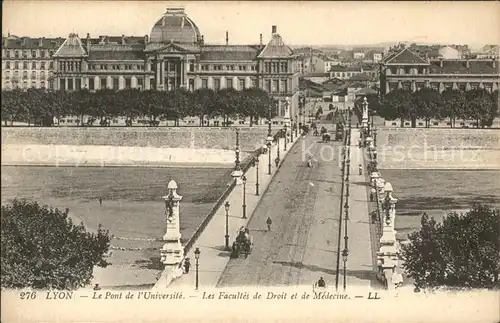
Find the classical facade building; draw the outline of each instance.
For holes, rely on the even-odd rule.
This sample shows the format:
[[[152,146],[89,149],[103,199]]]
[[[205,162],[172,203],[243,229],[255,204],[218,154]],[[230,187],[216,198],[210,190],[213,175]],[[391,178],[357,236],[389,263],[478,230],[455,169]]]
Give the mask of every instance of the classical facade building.
[[[52,88],[54,81],[54,63],[53,56],[56,50],[60,47],[64,40],[63,38],[31,38],[14,36],[9,34],[7,37],[3,37],[2,42],[2,88],[7,90],[15,88]]]
[[[215,45],[205,44],[204,38],[194,21],[189,18],[183,9],[171,8],[154,24],[150,35],[142,37],[129,37],[124,35],[116,37],[104,36],[92,38],[88,33],[84,39],[73,33],[62,42],[52,47],[53,55],[48,56],[53,67],[53,78],[46,80],[45,87],[51,87],[56,90],[64,90],[71,91],[85,88],[91,91],[107,88],[116,90],[128,88],[166,90],[181,88],[192,90],[203,88],[219,89],[232,88],[239,90],[252,87],[259,87],[270,93],[279,103],[278,116],[293,115],[297,111],[299,91],[299,68],[293,52],[283,41],[282,37],[278,34],[276,26],[272,26],[270,42],[264,45],[260,34],[260,43],[255,45],[230,45],[227,31],[225,45]],[[25,49],[19,44],[21,55]],[[32,87],[29,82],[26,87]]]
[[[389,54],[380,64],[380,79],[381,95],[385,94],[395,89],[404,88],[414,91],[418,90],[424,87],[430,87],[442,92],[446,89],[455,89],[464,91],[476,88],[484,88],[489,91],[493,91],[499,89],[500,77],[498,62],[494,59],[485,60],[457,59],[431,59],[423,57],[413,52],[406,47],[397,52]]]

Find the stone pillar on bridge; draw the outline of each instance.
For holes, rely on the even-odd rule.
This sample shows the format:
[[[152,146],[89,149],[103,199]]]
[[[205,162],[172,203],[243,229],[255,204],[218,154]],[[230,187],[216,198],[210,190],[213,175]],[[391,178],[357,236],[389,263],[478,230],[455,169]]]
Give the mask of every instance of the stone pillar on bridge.
[[[182,197],[176,193],[178,187],[176,181],[172,180],[168,184],[167,188],[168,194],[162,198],[165,200],[166,211],[165,209],[166,221],[166,232],[162,239],[166,242],[165,243],[160,251],[161,261],[165,266],[164,272],[166,276],[166,283],[167,285],[174,279],[182,275],[183,271],[180,266],[184,256],[183,248],[181,244],[180,221],[180,202]]]
[[[398,255],[398,244],[396,238],[396,232],[394,228],[396,212],[395,207],[397,199],[392,196],[393,190],[392,186],[389,182],[385,182],[384,191],[386,195],[384,201],[384,215],[382,223],[383,229],[382,237],[380,239],[380,248],[377,254],[378,278],[384,282],[388,290],[393,290],[399,286],[402,282],[402,275],[396,271],[399,266]]]
[[[367,97],[364,97],[364,99],[362,105],[363,110],[362,113],[362,129],[366,132],[368,128],[368,102]]]

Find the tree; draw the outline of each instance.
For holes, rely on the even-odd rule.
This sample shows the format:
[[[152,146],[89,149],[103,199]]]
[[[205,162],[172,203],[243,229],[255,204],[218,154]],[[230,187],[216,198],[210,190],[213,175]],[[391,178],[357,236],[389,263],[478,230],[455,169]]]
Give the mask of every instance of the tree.
[[[496,111],[494,111],[495,108],[490,94],[484,89],[473,89],[475,90],[468,91],[466,96],[467,100],[468,109],[467,110],[467,118],[471,119],[476,121],[476,126],[477,128],[492,124]]]
[[[108,232],[99,227],[96,233],[88,233],[82,224],[75,226],[68,216],[68,208],[64,212],[24,200],[12,200],[14,201],[1,207],[1,288],[68,289],[75,289],[87,285],[91,282],[94,266],[106,267],[108,264],[104,258],[109,248],[110,238]]]
[[[416,115],[420,118],[424,118],[426,127],[429,127],[429,122],[431,118],[438,118],[441,114],[440,110],[442,106],[442,98],[439,92],[431,88],[424,88],[420,90],[413,93],[414,103],[416,110]]]
[[[455,124],[456,118],[464,118],[464,113],[466,109],[466,99],[464,93],[458,90],[448,89],[442,92],[443,108],[441,111],[441,118],[450,118],[450,127],[454,128]]]
[[[452,211],[445,217],[442,223],[438,223],[424,214],[421,220],[422,226],[420,230],[409,235],[409,243],[402,246],[402,254],[404,262],[404,267],[409,277],[414,279],[414,283],[417,288],[451,287],[458,288],[499,288],[500,258],[500,210],[474,203],[471,210],[462,215]]]

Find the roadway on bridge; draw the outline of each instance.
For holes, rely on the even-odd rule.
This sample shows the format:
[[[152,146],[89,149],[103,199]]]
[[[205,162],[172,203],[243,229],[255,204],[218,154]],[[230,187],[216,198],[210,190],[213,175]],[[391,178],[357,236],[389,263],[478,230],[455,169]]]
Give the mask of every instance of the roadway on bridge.
[[[248,224],[254,241],[252,253],[246,258],[231,259],[225,269],[218,283],[219,287],[248,285],[271,286],[287,285],[292,286],[312,284],[322,276],[331,287],[335,282],[337,252],[341,181],[341,172],[339,157],[341,142],[320,143],[320,137],[309,136],[294,146],[260,202]],[[309,150],[316,160],[313,168],[308,168],[303,157]],[[273,220],[271,233],[267,231],[266,221],[269,216]],[[340,275],[340,285],[343,280]]]

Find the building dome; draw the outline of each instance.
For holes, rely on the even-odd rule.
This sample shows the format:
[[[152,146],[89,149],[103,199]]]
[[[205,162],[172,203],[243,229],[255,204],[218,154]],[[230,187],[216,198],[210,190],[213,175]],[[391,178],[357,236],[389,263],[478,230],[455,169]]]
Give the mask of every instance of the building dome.
[[[167,43],[171,42],[184,43],[190,43],[190,44],[198,42],[201,36],[198,28],[194,22],[187,16],[182,8],[168,8],[163,17],[157,21],[157,22],[153,27],[151,33],[150,42],[155,43]]]

